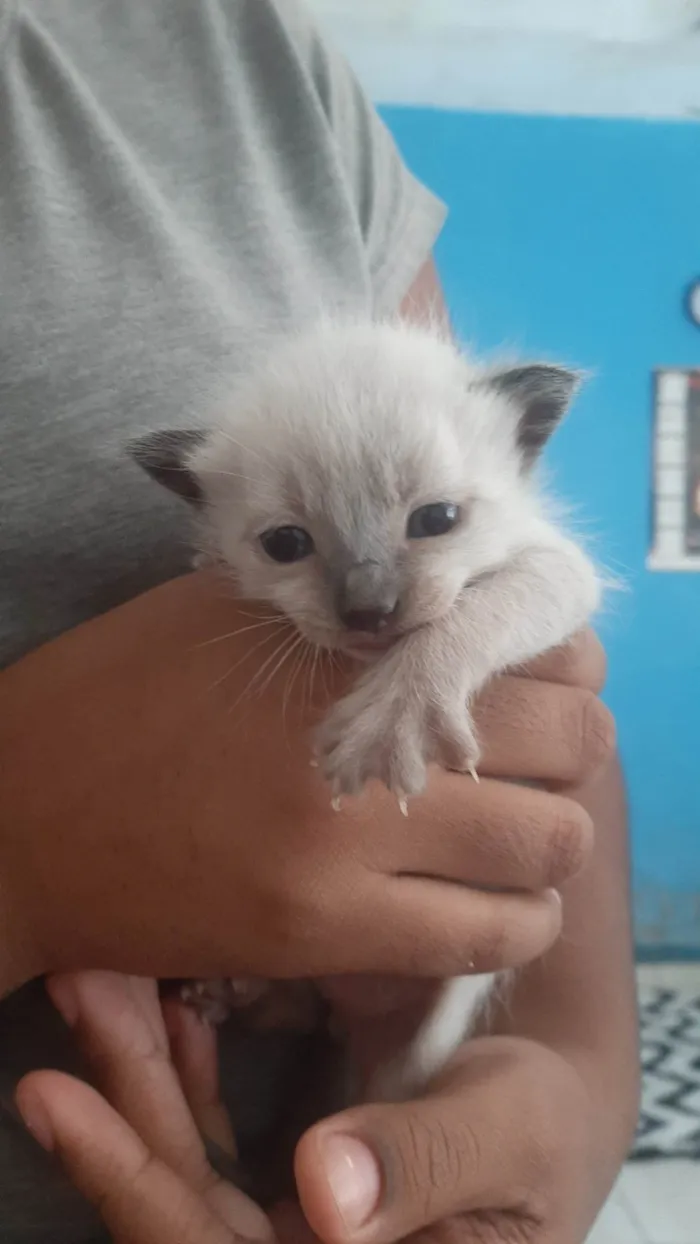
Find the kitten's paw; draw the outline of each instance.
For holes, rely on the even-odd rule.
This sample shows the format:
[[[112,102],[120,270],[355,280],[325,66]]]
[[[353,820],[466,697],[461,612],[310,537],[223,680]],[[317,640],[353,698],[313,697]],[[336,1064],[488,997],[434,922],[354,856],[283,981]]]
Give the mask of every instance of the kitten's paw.
[[[453,683],[438,686],[433,676],[423,686],[416,681],[407,689],[406,682],[391,671],[389,676],[379,667],[331,710],[316,735],[316,752],[323,775],[332,785],[335,807],[340,796],[358,794],[370,779],[377,779],[396,795],[405,814],[407,799],[420,793],[425,787],[428,763],[434,762],[447,769],[476,774],[480,751],[464,687]]]
[[[428,741],[421,710],[392,701],[391,706],[378,704],[362,705],[354,692],[334,707],[316,734],[316,748],[322,774],[332,785],[335,806],[340,796],[359,794],[370,779],[377,779],[396,795],[402,805],[408,797],[418,794],[425,786],[428,755]]]
[[[183,985],[180,992],[182,1000],[204,1021],[216,1027],[227,1020],[233,1010],[252,1006],[267,992],[268,983],[257,978],[226,978],[189,981]]]

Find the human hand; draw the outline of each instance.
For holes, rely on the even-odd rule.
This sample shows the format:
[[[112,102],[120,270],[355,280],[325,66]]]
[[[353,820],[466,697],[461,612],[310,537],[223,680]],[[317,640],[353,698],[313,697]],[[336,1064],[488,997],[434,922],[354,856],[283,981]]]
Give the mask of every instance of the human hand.
[[[582,789],[614,755],[614,725],[597,697],[605,681],[606,665],[604,650],[593,632],[588,629],[562,648],[550,652],[526,668],[494,681],[482,694],[476,706],[476,718],[484,752],[480,767],[483,778],[506,778],[537,785],[543,790],[566,792]],[[368,976],[335,976],[322,981],[323,990],[339,1010],[354,1046],[356,1060],[369,1071],[406,1043],[423,1018],[439,986],[430,981],[374,975]],[[523,868],[529,852],[537,849],[540,832],[548,833],[547,822],[522,824],[522,837],[517,837]],[[496,826],[484,820],[480,839],[470,844],[471,849],[497,850],[504,840],[495,838]],[[519,786],[509,788],[512,801],[528,797],[528,791]],[[543,795],[538,804],[540,811],[552,813],[555,806]],[[504,823],[500,834],[515,833],[515,821]],[[478,789],[494,790],[494,781],[482,781]],[[367,1016],[382,1017],[382,1023],[366,1023]],[[506,885],[505,875],[499,882],[497,876],[494,885]],[[466,789],[473,798],[478,792],[471,786]]]
[[[590,843],[590,820],[575,802],[559,795],[438,772],[406,821],[388,792],[376,788],[334,814],[327,789],[309,763],[308,728],[349,681],[349,671],[318,680],[312,706],[306,689],[278,669],[258,694],[245,697],[261,632],[249,630],[248,611],[222,595],[208,575],[198,574],[165,585],[42,648],[0,675],[0,750],[5,778],[0,788],[0,872],[4,892],[2,987],[44,972],[90,965],[165,977],[247,975],[298,977],[369,972],[438,977],[508,968],[535,958],[557,937],[560,906],[546,888],[560,886],[582,863]],[[592,693],[577,684],[555,687],[530,676],[500,680],[486,695],[482,711],[483,773],[554,783],[573,782],[601,761],[612,746],[609,718]]]
[[[85,973],[51,980],[48,989],[84,1051],[100,1091],[66,1075],[49,1071],[34,1072],[23,1080],[17,1091],[17,1104],[31,1132],[44,1148],[55,1153],[80,1191],[99,1211],[116,1244],[229,1244],[241,1240],[267,1243],[273,1240],[272,1226],[262,1211],[210,1166],[202,1134],[234,1163],[235,1143],[228,1118],[218,1098],[216,1034],[182,1006],[165,1002],[168,1035],[155,981],[104,973]]]
[[[604,1195],[597,1158],[599,1121],[581,1077],[566,1060],[532,1041],[487,1037],[467,1044],[420,1101],[398,1106],[363,1106],[321,1122],[303,1137],[296,1154],[296,1170],[304,1217],[296,1205],[281,1205],[272,1215],[281,1244],[392,1244],[407,1237],[435,1244],[582,1244]],[[76,1185],[99,1208],[116,1244],[227,1244],[242,1238],[268,1243],[273,1233],[269,1219],[208,1165],[201,1132],[230,1153],[235,1145],[217,1095],[215,1033],[177,1005],[170,1011],[171,1056],[154,983],[103,973],[88,973],[51,982],[49,988],[91,1062],[102,1095],[78,1081],[52,1072],[31,1073],[18,1089],[19,1110],[38,1141],[57,1154]]]
[[[421,1099],[400,1105],[365,1105],[320,1123],[303,1137],[296,1154],[296,1174],[302,1207],[311,1231],[327,1244],[387,1244],[406,1239],[425,1244],[583,1244],[608,1191],[608,1170],[598,1161],[600,1112],[595,1110],[585,1083],[575,1066],[543,1045],[517,1038],[487,1037],[468,1042]],[[303,1221],[290,1209],[284,1218],[287,1233],[301,1237]]]

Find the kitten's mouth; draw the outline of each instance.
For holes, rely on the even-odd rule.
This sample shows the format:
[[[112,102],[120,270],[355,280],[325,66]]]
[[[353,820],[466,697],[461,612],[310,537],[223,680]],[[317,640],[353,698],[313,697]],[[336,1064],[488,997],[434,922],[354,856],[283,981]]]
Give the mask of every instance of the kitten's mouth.
[[[386,652],[401,638],[400,634],[394,632],[390,634],[384,634],[355,636],[343,643],[343,650],[352,655],[363,657]]]

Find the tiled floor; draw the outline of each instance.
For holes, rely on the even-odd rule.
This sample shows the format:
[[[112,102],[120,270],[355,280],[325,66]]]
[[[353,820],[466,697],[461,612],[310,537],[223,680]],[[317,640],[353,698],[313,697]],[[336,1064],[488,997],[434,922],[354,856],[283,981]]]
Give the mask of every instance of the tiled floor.
[[[700,1163],[660,1161],[649,1163],[635,1163],[625,1167],[612,1196],[589,1239],[589,1244],[700,1244]],[[644,982],[697,993],[700,989],[700,965],[685,967],[642,967],[639,976]]]
[[[700,1244],[700,1164],[688,1162],[656,1162],[630,1165],[624,1169],[614,1193],[589,1238],[589,1244]]]

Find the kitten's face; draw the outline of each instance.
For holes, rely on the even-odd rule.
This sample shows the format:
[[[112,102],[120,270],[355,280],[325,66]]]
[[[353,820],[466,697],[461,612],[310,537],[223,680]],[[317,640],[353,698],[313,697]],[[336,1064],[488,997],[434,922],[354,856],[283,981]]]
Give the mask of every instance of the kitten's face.
[[[304,358],[292,354],[251,396],[251,406],[210,438],[191,463],[207,498],[207,525],[216,553],[231,568],[245,597],[267,601],[286,614],[309,640],[326,647],[369,651],[442,616],[468,581],[505,560],[517,539],[525,494],[521,459],[494,392],[484,385],[467,386],[464,365],[452,348],[430,337],[410,338],[374,327],[370,336],[358,334],[351,344],[335,338]]]
[[[398,477],[378,469],[372,481],[370,462],[345,462],[343,472],[321,471],[303,455],[292,462],[278,459],[257,470],[250,459],[247,463],[247,497],[210,502],[208,526],[216,554],[231,568],[245,598],[268,601],[287,615],[307,638],[323,646],[350,649],[381,647],[390,639],[440,617],[451,605],[466,581],[507,556],[513,531],[499,503],[475,491],[456,471],[445,446],[432,455],[444,468],[412,481],[408,469]]]
[[[453,346],[429,331],[403,326],[368,324],[348,327],[324,325],[279,351],[237,397],[235,412],[188,449],[185,476],[177,466],[170,479],[148,452],[140,460],[157,477],[184,492],[183,479],[191,480],[190,500],[198,500],[208,549],[230,568],[244,597],[270,602],[314,644],[361,653],[384,647],[399,636],[436,620],[451,607],[464,585],[503,563],[518,545],[534,506],[524,465],[531,448],[535,453],[549,428],[539,384],[571,393],[563,372],[545,367],[510,370],[497,380],[469,367]],[[523,431],[523,403],[537,409],[537,421]],[[562,414],[565,404],[558,392],[543,394]]]

